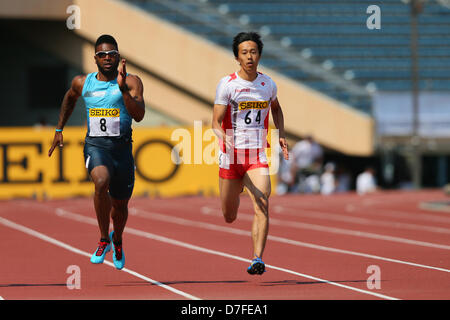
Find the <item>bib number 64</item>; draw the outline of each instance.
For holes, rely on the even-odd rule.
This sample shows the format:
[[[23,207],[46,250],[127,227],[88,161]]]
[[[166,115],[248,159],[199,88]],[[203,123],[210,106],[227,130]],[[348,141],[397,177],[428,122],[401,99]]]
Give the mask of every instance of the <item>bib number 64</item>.
[[[250,110],[250,112],[249,110],[245,116],[244,120],[247,125],[250,124],[251,124],[252,120],[250,116],[252,112],[252,110]],[[261,118],[261,110],[258,110],[257,117],[256,115],[255,122],[259,122],[257,123],[260,124]]]

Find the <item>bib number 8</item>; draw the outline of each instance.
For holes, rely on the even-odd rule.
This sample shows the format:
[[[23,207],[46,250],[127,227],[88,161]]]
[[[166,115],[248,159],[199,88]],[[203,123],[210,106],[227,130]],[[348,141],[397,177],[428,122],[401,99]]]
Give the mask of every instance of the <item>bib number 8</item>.
[[[103,118],[96,117],[92,117],[89,122],[89,136],[120,136],[120,117],[101,117]]]
[[[100,124],[100,130],[104,132],[108,131],[107,130],[106,124],[106,120],[105,118],[101,118],[99,122]]]

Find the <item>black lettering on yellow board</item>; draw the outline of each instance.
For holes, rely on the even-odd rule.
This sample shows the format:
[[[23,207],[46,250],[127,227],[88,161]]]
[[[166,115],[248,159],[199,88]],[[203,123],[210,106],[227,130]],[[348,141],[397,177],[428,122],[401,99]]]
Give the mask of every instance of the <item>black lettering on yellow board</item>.
[[[174,167],[169,173],[169,174],[164,177],[160,178],[156,178],[150,177],[144,174],[136,164],[136,173],[142,177],[146,181],[154,183],[161,183],[169,180],[174,177],[179,168],[178,161],[177,163],[173,163]],[[160,139],[152,139],[146,141],[139,145],[135,152],[134,159],[135,157],[135,162],[137,165],[140,154],[143,149],[153,144],[160,144],[166,146],[171,152],[174,147],[170,142]],[[172,161],[169,158],[168,161]]]
[[[92,117],[119,117],[120,115],[120,109],[118,108],[106,108],[108,109],[100,108],[92,108],[90,109],[89,110],[89,116]]]
[[[68,183],[69,181],[64,176],[64,150],[65,148],[57,148],[58,150],[58,178],[53,180],[52,181],[52,182],[57,183]],[[64,144],[65,147],[66,147],[71,144],[70,143],[65,141]]]
[[[58,159],[58,176],[56,179],[52,180],[52,182],[57,183],[69,183],[70,181],[66,178],[65,174],[66,172],[64,162],[65,154],[64,150],[67,148],[58,148],[59,152],[58,153],[59,158]],[[83,180],[79,180],[80,183],[86,182],[90,182],[92,180],[91,179],[86,169],[86,175]],[[65,147],[69,146],[71,143],[65,140],[64,145]],[[82,141],[81,140],[78,144],[82,146],[84,146],[84,142]]]
[[[254,109],[265,109],[268,107],[269,103],[268,101],[243,101],[239,103],[239,110]]]
[[[31,146],[37,148],[38,154],[42,156],[42,143],[38,142],[12,142],[10,143],[0,143],[0,147],[2,150],[2,162],[3,176],[0,182],[8,184],[16,184],[43,183],[43,172],[39,170],[35,179],[28,179],[14,180],[9,173],[11,167],[15,166],[19,166],[26,170],[28,169],[29,157],[25,155],[20,161],[13,161],[9,160],[9,152],[12,148],[16,147]],[[153,144],[159,144],[168,148],[171,153],[174,147],[170,142],[160,139],[152,139],[145,141],[138,146],[135,152],[136,173],[146,181],[153,183],[161,183],[169,180],[175,176],[179,168],[179,160],[177,163],[173,163],[173,167],[166,176],[159,178],[152,177],[145,174],[137,165],[139,157],[142,151]],[[64,164],[65,153],[64,148],[58,148],[58,156],[57,169],[58,174],[56,178],[51,181],[54,183],[67,183],[71,182],[66,178],[67,169]],[[92,181],[87,170],[85,170],[86,176],[78,182],[85,183]],[[66,141],[64,146],[68,146],[70,142]],[[80,141],[79,144],[84,145],[84,141]],[[175,156],[179,156],[176,152]],[[168,161],[172,162],[170,158]]]
[[[33,180],[12,180],[9,176],[9,168],[12,166],[19,166],[24,169],[28,169],[28,157],[24,156],[22,160],[18,161],[10,161],[8,158],[8,153],[10,149],[16,146],[21,146],[19,147],[28,146],[37,147],[38,154],[42,155],[42,144],[39,142],[13,142],[11,143],[1,143],[0,145],[2,149],[3,157],[3,177],[1,181],[3,183],[41,183],[43,180],[43,175],[41,171],[38,172],[37,177]]]

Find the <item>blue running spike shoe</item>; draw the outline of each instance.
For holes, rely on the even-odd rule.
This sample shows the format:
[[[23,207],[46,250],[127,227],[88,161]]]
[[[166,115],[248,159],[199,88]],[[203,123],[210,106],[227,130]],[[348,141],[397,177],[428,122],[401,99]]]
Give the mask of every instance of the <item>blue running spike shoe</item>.
[[[98,244],[98,248],[97,249],[92,256],[90,261],[94,264],[99,264],[103,263],[106,253],[110,251],[111,247],[111,243],[104,240],[107,240],[102,238]]]
[[[112,244],[113,252],[113,261],[116,268],[116,269],[120,270],[124,267],[125,263],[125,257],[122,246],[122,243],[118,244],[114,244],[113,239],[114,230],[110,234],[110,240]]]
[[[254,274],[260,275],[264,273],[265,271],[265,265],[261,258],[257,257],[258,258],[253,259],[251,265],[247,268],[247,272],[252,275],[256,275]]]

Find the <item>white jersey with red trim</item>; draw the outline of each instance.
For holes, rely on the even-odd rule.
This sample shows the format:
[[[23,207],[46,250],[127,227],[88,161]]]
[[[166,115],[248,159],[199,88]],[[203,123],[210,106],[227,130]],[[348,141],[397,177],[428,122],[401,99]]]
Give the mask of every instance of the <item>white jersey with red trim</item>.
[[[267,139],[267,134],[270,106],[277,96],[277,88],[275,82],[268,76],[258,72],[256,80],[248,81],[240,78],[236,72],[221,79],[217,87],[216,93],[215,104],[227,106],[227,111],[222,123],[222,127],[227,135],[233,134],[234,140],[234,147],[237,149],[257,149],[266,147]]]

